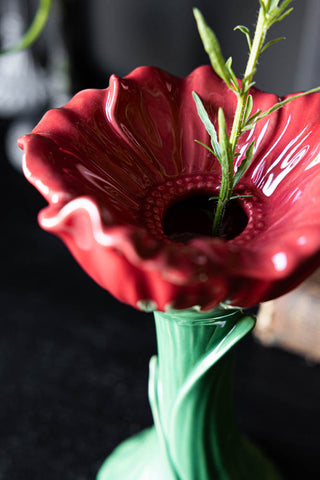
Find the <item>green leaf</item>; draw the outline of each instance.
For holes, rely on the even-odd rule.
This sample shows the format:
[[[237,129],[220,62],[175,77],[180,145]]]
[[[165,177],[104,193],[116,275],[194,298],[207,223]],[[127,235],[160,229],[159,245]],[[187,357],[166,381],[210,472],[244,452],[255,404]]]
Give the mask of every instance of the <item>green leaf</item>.
[[[193,10],[194,15],[197,25],[200,36],[205,50],[209,56],[211,64],[216,73],[221,78],[230,86],[230,75],[225,63],[217,37],[211,29],[206,23],[204,18],[200,11],[196,7]]]
[[[232,57],[230,56],[225,63],[226,66],[229,70],[232,69]]]
[[[247,26],[239,25],[234,28],[234,31],[239,30],[246,36],[247,41],[250,51],[252,47],[252,42],[250,32]]]
[[[218,111],[218,115],[219,133],[219,142],[221,150],[223,150],[228,151],[230,147],[230,143],[229,138],[227,133],[227,129],[225,117],[222,107],[220,107]]]
[[[277,103],[272,107],[268,110],[259,114],[255,121],[256,122],[264,118],[274,112],[278,110],[288,103],[289,103],[294,100],[310,94],[315,93],[320,91],[320,86],[315,88],[290,97],[282,101]]]
[[[250,115],[253,107],[253,99],[252,95],[248,95],[242,121],[242,125],[245,126]]]
[[[42,31],[47,21],[49,15],[51,4],[51,0],[40,0],[38,9],[36,13],[35,17],[31,25],[25,34],[19,42],[15,45],[4,50],[0,51],[0,54],[6,54],[16,52],[27,48],[38,38]]]
[[[198,114],[211,139],[211,144],[215,155],[220,162],[221,159],[221,149],[218,140],[216,131],[214,126],[210,119],[206,110],[200,98],[196,92],[192,92],[193,97],[196,104]]]
[[[246,131],[252,129],[255,124],[258,120],[257,119],[261,113],[262,112],[260,109],[252,115],[247,119],[246,124],[243,124],[242,131]]]
[[[234,195],[230,197],[230,201],[231,200],[242,198],[251,198],[254,196],[252,195],[244,195],[238,194],[240,195]]]
[[[252,141],[246,151],[245,157],[242,161],[234,175],[233,180],[233,188],[235,187],[241,178],[248,168],[252,160],[253,153],[255,141]]]
[[[238,92],[240,92],[240,87],[239,87],[237,78],[233,70],[232,69],[232,57],[229,57],[226,62],[225,65],[229,72],[232,84],[230,87],[231,88],[235,91]]]
[[[218,111],[219,136],[219,143],[221,151],[221,160],[223,172],[228,172],[227,175],[230,176],[234,173],[232,172],[234,171],[230,172],[231,161],[233,165],[233,160],[231,154],[231,146],[228,134],[227,133],[227,129],[226,125],[225,116],[222,108],[220,107]]]
[[[252,195],[244,195],[238,194],[236,195],[232,195],[229,200],[232,200],[242,198],[251,198],[254,196]],[[208,198],[209,201],[215,201],[219,199],[219,196],[213,196]]]
[[[195,139],[194,141],[199,144],[205,148],[211,153],[214,155],[215,155],[215,153],[209,146],[204,143],[200,141]]]
[[[268,29],[273,25],[281,21],[288,15],[292,12],[293,8],[286,9],[292,1],[293,0],[285,0],[279,7],[279,0],[271,0],[268,5],[265,13],[265,17],[267,29]]]
[[[282,40],[284,40],[287,38],[285,37],[279,37],[277,38],[272,40],[265,44],[261,50],[260,49],[260,54],[261,54],[268,48],[272,45]]]
[[[289,8],[286,12],[285,10],[289,5],[292,1],[293,0],[286,0],[279,6],[278,7],[279,1],[280,0],[275,0],[277,1],[272,1],[268,12],[269,14],[268,24],[270,28],[270,26],[281,21],[288,15],[292,12],[293,8]]]
[[[292,4],[292,0],[284,0],[282,4],[278,7],[278,15],[282,13],[288,6],[291,2]],[[277,0],[277,6],[279,2]],[[293,10],[293,8],[290,9]]]
[[[246,95],[246,94],[250,89],[251,87],[255,85],[255,83],[254,81],[250,81],[248,84],[249,79],[252,78],[252,77],[256,71],[256,69],[254,69],[252,75],[245,76],[242,81],[241,95]]]
[[[273,22],[274,24],[279,22],[281,21],[290,14],[293,10],[293,8],[291,8],[287,10],[283,15],[279,17]]]
[[[242,133],[247,132],[245,131],[251,130],[254,126],[256,122],[252,123],[249,123],[245,126],[242,128]]]

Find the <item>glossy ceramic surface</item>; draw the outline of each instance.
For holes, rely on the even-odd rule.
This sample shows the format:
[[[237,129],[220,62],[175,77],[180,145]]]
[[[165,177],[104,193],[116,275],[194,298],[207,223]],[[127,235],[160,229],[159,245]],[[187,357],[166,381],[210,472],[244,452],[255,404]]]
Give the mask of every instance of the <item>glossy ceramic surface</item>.
[[[126,441],[119,446],[104,463],[98,474],[97,480],[268,480],[282,480],[275,468],[265,456],[239,432],[233,409],[233,391],[231,378],[233,373],[233,348],[253,328],[255,321],[253,317],[244,315],[238,311],[232,313],[215,309],[213,313],[205,314],[194,313],[170,315],[155,312],[156,327],[158,344],[158,357],[153,357],[150,362],[149,389],[149,399],[152,410],[155,426]]]
[[[79,263],[92,278],[119,299],[138,308],[165,311],[199,306],[203,310],[212,309],[221,302],[247,307],[283,294],[295,286],[320,264],[320,94],[313,94],[296,100],[259,122],[254,129],[240,137],[238,163],[243,158],[246,148],[254,138],[256,143],[252,164],[236,188],[236,192],[252,196],[241,201],[249,222],[243,232],[231,240],[198,236],[183,244],[172,241],[163,232],[163,217],[169,207],[183,198],[199,194],[217,194],[220,182],[220,168],[216,159],[194,140],[210,143],[207,134],[196,112],[192,90],[200,95],[212,119],[216,123],[218,107],[223,107],[230,128],[236,104],[234,96],[208,66],[202,66],[182,80],[156,68],[144,67],[136,69],[124,79],[112,76],[107,90],[89,90],[78,93],[64,108],[49,111],[31,133],[21,138],[19,144],[24,150],[24,173],[50,204],[39,215],[40,225],[63,240]],[[258,109],[266,110],[278,101],[278,97],[253,89],[254,112]]]

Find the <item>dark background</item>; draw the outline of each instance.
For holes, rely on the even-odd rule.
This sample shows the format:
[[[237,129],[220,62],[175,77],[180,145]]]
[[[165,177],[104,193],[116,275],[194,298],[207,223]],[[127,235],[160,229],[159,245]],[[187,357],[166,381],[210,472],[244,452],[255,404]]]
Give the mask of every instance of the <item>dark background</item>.
[[[114,299],[85,275],[59,240],[40,230],[36,222],[37,213],[45,203],[41,197],[12,164],[18,164],[15,146],[16,132],[27,133],[46,108],[57,104],[80,88],[107,86],[110,73],[124,75],[137,66],[147,64],[159,66],[179,75],[185,75],[199,64],[207,62],[195,29],[191,9],[195,1],[69,0],[56,5],[46,32],[28,54],[34,70],[45,86],[46,95],[41,105],[37,101],[8,112],[0,101],[1,123],[2,201],[2,249],[3,267],[1,297],[3,309],[0,324],[0,480],[92,480],[103,460],[120,441],[152,423],[147,400],[148,359],[156,352],[154,329],[152,316],[138,312]],[[252,437],[278,464],[285,478],[315,479],[320,477],[319,455],[320,401],[320,366],[308,363],[302,358],[278,349],[261,347],[251,336],[239,345],[235,385],[237,412],[240,428]],[[285,35],[288,39],[264,54],[256,82],[260,88],[282,94],[320,84],[318,49],[319,1],[294,1],[295,12],[273,32],[274,36]],[[232,32],[234,24],[246,24],[251,28],[255,20],[258,2],[254,0],[199,1],[195,3],[203,12],[221,40],[225,56],[233,55],[236,72],[241,75],[246,57],[246,43],[240,32]],[[10,71],[8,65],[0,62],[0,99],[2,90],[9,96],[4,80],[22,76],[21,57],[13,57],[12,62],[17,62],[17,68]],[[23,3],[23,18],[32,18],[35,2]],[[0,2],[2,19],[10,2]]]

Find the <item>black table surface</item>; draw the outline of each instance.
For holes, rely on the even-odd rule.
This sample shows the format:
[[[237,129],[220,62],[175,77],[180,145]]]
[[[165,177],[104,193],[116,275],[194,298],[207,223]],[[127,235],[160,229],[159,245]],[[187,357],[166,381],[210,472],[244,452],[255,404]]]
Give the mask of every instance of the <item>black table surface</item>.
[[[94,283],[79,267],[61,242],[38,227],[36,217],[39,209],[46,204],[32,186],[2,158],[2,190],[5,194],[2,201],[3,232],[2,237],[3,270],[1,296],[3,312],[0,324],[0,480],[92,480],[103,460],[118,443],[152,423],[147,396],[148,360],[156,351],[155,335],[152,315],[144,314],[118,302]],[[238,346],[235,382],[236,407],[240,428],[254,439],[274,460],[282,471],[285,479],[320,479],[320,365],[308,363],[302,358],[276,348],[266,348],[257,343],[252,337],[248,337]]]

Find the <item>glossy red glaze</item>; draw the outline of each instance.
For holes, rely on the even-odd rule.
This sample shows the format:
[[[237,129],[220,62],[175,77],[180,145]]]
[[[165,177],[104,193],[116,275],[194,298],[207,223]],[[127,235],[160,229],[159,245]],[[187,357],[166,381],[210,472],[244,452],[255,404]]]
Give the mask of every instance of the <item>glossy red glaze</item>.
[[[207,134],[197,114],[192,95],[194,89],[200,96],[215,123],[219,106],[223,107],[230,128],[236,104],[235,96],[213,72],[210,66],[202,66],[182,80],[156,68],[143,67],[136,69],[124,79],[112,76],[107,90],[87,90],[79,93],[63,108],[49,111],[32,132],[18,140],[24,151],[24,173],[50,204],[39,215],[40,225],[63,240],[79,263],[92,278],[119,299],[138,308],[163,310],[188,308],[196,306],[208,311],[223,302],[245,307],[279,296],[295,286],[320,264],[320,94],[314,94],[295,100],[257,124],[253,130],[243,135],[239,142],[239,163],[249,143],[255,138],[256,145],[252,164],[236,188],[236,192],[253,195],[241,201],[249,220],[243,232],[232,240],[204,237],[195,238],[186,245],[173,242],[165,236],[162,226],[164,213],[177,200],[200,192],[217,194],[220,183],[220,167],[216,159],[194,139],[209,143]],[[253,89],[254,113],[257,109],[266,110],[279,100],[276,96]]]

